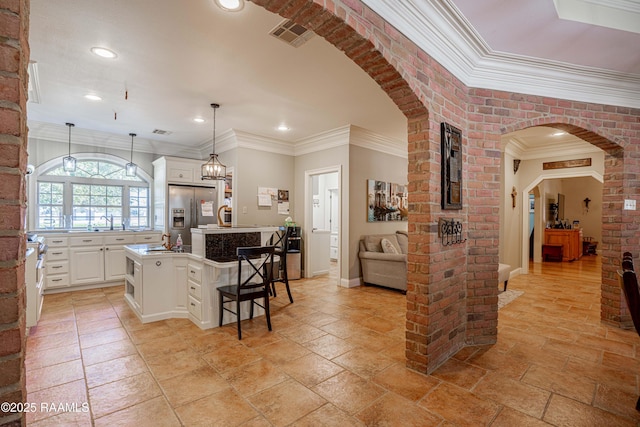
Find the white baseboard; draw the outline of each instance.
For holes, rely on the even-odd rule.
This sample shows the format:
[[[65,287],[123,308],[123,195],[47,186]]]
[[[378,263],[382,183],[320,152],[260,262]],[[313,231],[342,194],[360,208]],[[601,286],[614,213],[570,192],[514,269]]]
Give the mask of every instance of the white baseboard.
[[[340,279],[340,285],[341,287],[350,288],[357,287],[361,285],[361,279],[359,276],[358,278],[350,279]]]

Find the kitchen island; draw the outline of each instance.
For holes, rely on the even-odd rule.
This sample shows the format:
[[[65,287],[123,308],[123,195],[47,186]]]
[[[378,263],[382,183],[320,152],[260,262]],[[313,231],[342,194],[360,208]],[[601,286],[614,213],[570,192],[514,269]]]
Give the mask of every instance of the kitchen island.
[[[204,229],[191,229],[193,242],[190,253],[170,251],[158,245],[125,245],[126,257],[126,283],[125,300],[143,323],[172,318],[188,318],[202,329],[218,327],[218,287],[236,283],[238,265],[235,251],[238,246],[258,246],[267,244],[271,235],[279,228],[275,227],[238,227],[230,228],[223,227]],[[223,316],[223,324],[235,322],[235,317],[226,311]],[[243,320],[249,317],[249,302],[242,302]],[[254,316],[264,315],[264,311],[256,306]]]

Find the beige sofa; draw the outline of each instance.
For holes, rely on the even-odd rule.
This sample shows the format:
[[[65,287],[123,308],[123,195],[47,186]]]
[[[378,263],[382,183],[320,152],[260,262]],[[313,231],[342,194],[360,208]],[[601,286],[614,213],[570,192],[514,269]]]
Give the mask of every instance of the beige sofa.
[[[364,283],[378,285],[400,290],[406,293],[407,285],[407,263],[408,237],[406,232],[399,231],[394,234],[380,234],[364,236],[360,241],[359,246],[359,255]]]

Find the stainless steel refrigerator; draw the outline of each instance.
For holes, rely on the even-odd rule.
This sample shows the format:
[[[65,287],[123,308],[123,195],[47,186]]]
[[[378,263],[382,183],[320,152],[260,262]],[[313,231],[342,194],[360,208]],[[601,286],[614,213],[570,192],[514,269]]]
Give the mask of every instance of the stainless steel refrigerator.
[[[192,242],[190,229],[203,225],[217,223],[217,205],[218,193],[216,187],[202,187],[173,185],[169,185],[169,232],[171,235],[171,243],[175,242],[179,234],[181,234],[184,245],[191,245]]]

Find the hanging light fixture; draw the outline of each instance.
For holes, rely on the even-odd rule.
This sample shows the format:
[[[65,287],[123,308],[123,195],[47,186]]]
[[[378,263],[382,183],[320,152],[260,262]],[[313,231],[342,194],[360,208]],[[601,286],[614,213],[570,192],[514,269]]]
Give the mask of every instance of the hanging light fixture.
[[[133,150],[133,140],[135,136],[138,136],[134,133],[128,133],[131,137],[131,149],[130,162],[126,164],[126,176],[136,176],[137,170],[137,166],[136,164],[132,162]]]
[[[226,166],[221,163],[218,159],[218,156],[215,151],[216,133],[216,111],[221,105],[212,102],[211,106],[213,110],[213,150],[208,161],[201,166],[201,180],[226,180]]]
[[[75,126],[73,123],[65,123],[67,127],[68,125],[69,131],[69,140],[68,144],[69,150],[69,154],[68,156],[63,158],[63,170],[66,172],[75,172],[76,168],[76,158],[72,157],[71,154],[71,128]]]

